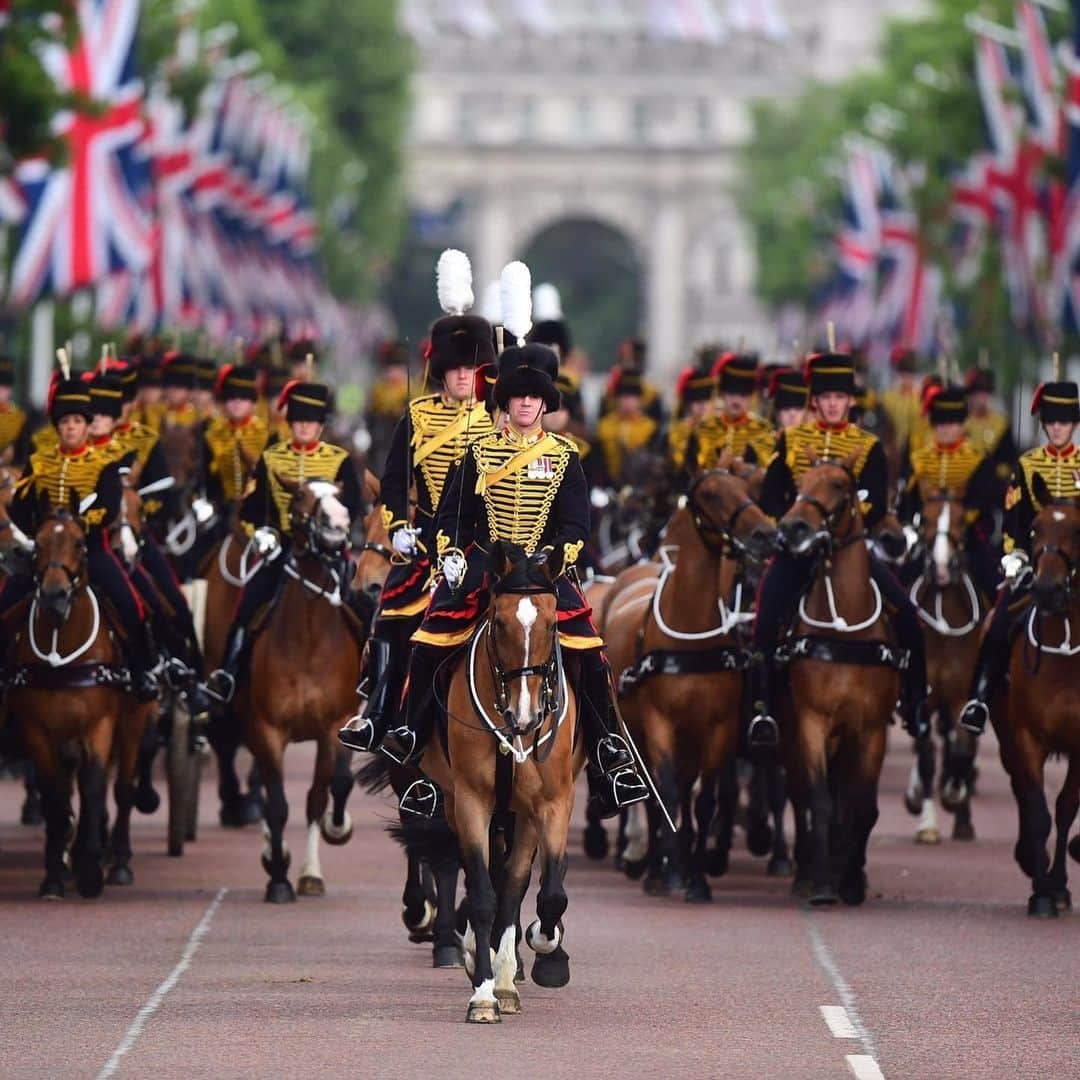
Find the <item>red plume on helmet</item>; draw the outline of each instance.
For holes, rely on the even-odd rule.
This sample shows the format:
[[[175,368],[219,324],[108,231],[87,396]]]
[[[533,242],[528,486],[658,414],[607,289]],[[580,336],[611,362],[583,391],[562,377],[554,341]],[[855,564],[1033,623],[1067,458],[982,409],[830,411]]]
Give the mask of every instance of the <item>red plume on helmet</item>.
[[[939,385],[931,384],[924,390],[922,397],[921,414],[928,417],[933,401],[937,398],[944,392],[944,387]]]
[[[770,378],[766,396],[771,399],[776,397],[780,381],[783,377],[795,374],[795,369],[788,367],[779,367],[772,372]]]
[[[236,365],[232,363],[226,363],[219,371],[215,380],[214,387],[214,393],[215,397],[220,397],[226,380],[232,371],[234,370]]]
[[[494,382],[494,376],[496,372],[496,366],[492,364],[482,364],[474,369],[474,397],[477,402],[483,402],[487,399],[488,389]]]
[[[45,410],[47,414],[51,414],[53,402],[57,389],[62,378],[62,373],[58,370],[54,370],[50,378],[46,399]]]
[[[720,355],[713,365],[710,374],[715,378],[719,378],[722,374],[727,365],[738,358],[738,354],[733,352],[725,352]]]
[[[622,376],[623,371],[622,366],[617,364],[611,370],[606,386],[606,391],[609,396],[614,396],[618,389]]]
[[[1031,407],[1031,415],[1033,416],[1037,414],[1040,408],[1045,389],[1046,384],[1043,383],[1038,386],[1033,395]]]
[[[695,369],[689,366],[682,369],[679,375],[676,386],[676,391],[677,397],[681,399],[685,395],[687,388],[695,373]]]
[[[302,382],[302,380],[296,379],[287,382],[283,388],[276,402],[276,410],[280,412],[284,411],[288,402],[290,395]]]

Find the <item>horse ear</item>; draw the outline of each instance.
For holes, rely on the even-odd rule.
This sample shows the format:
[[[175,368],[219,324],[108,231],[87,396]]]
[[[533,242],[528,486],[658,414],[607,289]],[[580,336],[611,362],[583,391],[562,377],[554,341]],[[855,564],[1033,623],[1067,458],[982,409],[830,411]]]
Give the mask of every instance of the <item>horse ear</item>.
[[[1032,479],[1032,496],[1039,505],[1045,505],[1053,501],[1053,497],[1045,480],[1042,475],[1037,472],[1033,472]]]
[[[564,561],[563,552],[557,548],[543,549],[530,558],[530,562],[539,567],[549,579],[554,582],[561,574],[564,568]]]
[[[819,458],[817,453],[814,447],[807,445],[803,451],[808,461],[811,468],[816,466],[818,464]]]
[[[283,476],[275,471],[273,474],[275,480],[280,487],[291,495],[295,495],[300,487],[300,483]]]
[[[494,573],[498,577],[503,577],[511,571],[512,561],[507,543],[502,540],[496,540],[493,544],[490,551],[490,558]]]

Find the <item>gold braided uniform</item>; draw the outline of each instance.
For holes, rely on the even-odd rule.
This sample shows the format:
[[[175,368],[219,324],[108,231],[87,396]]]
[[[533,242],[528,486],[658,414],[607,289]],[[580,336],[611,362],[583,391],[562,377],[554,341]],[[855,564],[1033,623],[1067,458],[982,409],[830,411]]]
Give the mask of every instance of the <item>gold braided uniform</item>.
[[[133,414],[135,421],[156,433],[160,432],[162,420],[167,409],[163,401],[156,402],[137,406]]]
[[[32,447],[34,452],[48,451],[57,447],[59,443],[59,439],[57,431],[50,423],[35,432],[32,438]]]
[[[1008,418],[998,413],[990,412],[982,416],[969,415],[965,422],[965,430],[969,438],[986,453],[992,453],[1010,427]]]
[[[408,400],[408,386],[404,383],[393,383],[385,380],[381,380],[372,386],[369,408],[370,413],[376,416],[397,418],[403,413]]]
[[[162,414],[159,427],[171,426],[180,427],[192,427],[198,425],[203,419],[198,410],[193,403],[189,402],[179,407],[166,407]]]
[[[921,398],[917,391],[908,391],[896,387],[883,392],[881,399],[881,404],[888,418],[898,444],[902,446],[913,437],[913,433],[922,417],[922,409]]]
[[[644,413],[628,419],[619,416],[617,412],[612,412],[601,418],[597,425],[596,436],[603,458],[608,478],[613,483],[620,482],[624,455],[649,446],[655,438],[658,430],[658,421]]]
[[[55,508],[68,506],[73,491],[81,499],[96,491],[101,471],[116,461],[121,455],[119,446],[111,442],[102,448],[86,446],[75,452],[62,451],[58,446],[33,453],[30,459],[30,472],[17,484],[16,497],[26,497],[30,491],[37,496],[47,492],[50,501]],[[105,508],[91,508],[84,516],[90,526],[100,524],[106,513]]]
[[[1005,508],[1006,512],[1003,540],[1004,551],[1008,553],[1019,547],[1026,550],[1031,524],[1042,507],[1034,491],[1034,479],[1037,474],[1043,480],[1052,498],[1073,499],[1080,497],[1080,449],[1071,444],[1060,452],[1049,446],[1038,447],[1021,455],[1016,473],[1006,495]]]
[[[698,424],[688,416],[671,422],[668,434],[668,452],[670,460],[677,469],[682,469],[686,460],[686,456],[691,436]]]
[[[985,451],[969,439],[964,438],[959,443],[946,447],[933,440],[911,454],[910,462],[911,466],[908,488],[917,486],[922,497],[928,500],[943,491],[954,497],[964,494],[970,480],[986,456]]]
[[[9,404],[0,408],[0,453],[15,445],[22,434],[27,422],[27,415],[19,406]]]
[[[710,468],[715,466],[722,453],[726,450],[736,457],[745,458],[748,449],[752,451],[758,463],[765,464],[770,460],[775,449],[776,433],[773,425],[766,420],[752,413],[746,413],[734,422],[720,413],[708,417],[699,424],[696,431],[697,468]]]
[[[279,478],[293,484],[301,483],[306,480],[319,479],[334,482],[343,463],[349,456],[345,449],[326,443],[320,442],[311,447],[297,448],[291,443],[277,443],[264,451],[261,459],[266,468],[270,496],[276,511],[275,527],[285,534],[290,532],[290,515],[291,493],[279,482]]]
[[[248,481],[255,464],[266,448],[269,438],[269,431],[265,420],[253,414],[237,425],[224,417],[219,417],[211,421],[205,432],[205,440],[210,453],[206,471],[220,481],[222,497],[227,505],[236,504],[243,498]]]
[[[812,465],[810,451],[818,458],[843,459],[856,452],[854,471],[856,475],[860,474],[871,450],[878,442],[877,438],[855,425],[850,423],[838,428],[824,425],[815,420],[811,420],[785,430],[786,462],[797,484]]]
[[[113,439],[122,446],[125,452],[134,452],[136,456],[136,462],[140,467],[144,467],[158,439],[158,435],[150,428],[138,422],[133,422],[124,426],[117,426],[113,432]]]

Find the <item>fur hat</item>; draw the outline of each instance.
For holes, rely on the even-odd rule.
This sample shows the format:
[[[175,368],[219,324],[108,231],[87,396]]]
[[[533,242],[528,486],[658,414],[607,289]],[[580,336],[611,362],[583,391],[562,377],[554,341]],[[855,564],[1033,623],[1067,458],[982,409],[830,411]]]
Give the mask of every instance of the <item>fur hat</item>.
[[[162,361],[161,368],[161,383],[166,388],[194,389],[196,380],[196,366],[194,358],[187,354],[179,352],[171,352],[166,354]]]
[[[124,397],[124,388],[122,377],[116,372],[105,371],[85,372],[83,379],[90,395],[91,412],[95,415],[105,415],[117,420],[121,417]]]
[[[684,404],[700,401],[708,401],[716,390],[716,380],[708,366],[691,367],[687,365],[680,374],[676,386],[677,399]]]
[[[1041,384],[1037,389],[1033,398],[1031,410],[1032,415],[1038,414],[1041,423],[1057,422],[1074,423],[1080,422],[1080,396],[1076,382],[1054,381]]]
[[[767,396],[771,399],[775,411],[794,408],[804,409],[808,406],[809,392],[806,381],[800,372],[788,367],[782,367],[773,372],[768,388]]]
[[[806,363],[804,374],[811,397],[830,392],[844,393],[853,396],[856,391],[854,362],[848,354],[824,352],[811,356]]]
[[[254,368],[244,365],[227,364],[220,369],[215,380],[214,391],[216,397],[223,402],[233,399],[257,400],[257,373]]]
[[[12,357],[5,355],[0,355],[0,386],[13,386],[15,381],[15,362]]]
[[[742,355],[728,352],[722,355],[713,366],[712,373],[719,381],[719,389],[721,393],[730,393],[750,396],[757,388],[759,374],[757,358],[749,355]]]
[[[59,424],[60,420],[69,415],[80,415],[89,422],[93,419],[94,411],[92,407],[89,388],[80,378],[63,378],[59,372],[55,376],[48,395],[47,408],[50,421],[55,425]]]
[[[494,400],[501,409],[506,410],[511,397],[534,396],[541,397],[548,412],[553,412],[559,409],[561,402],[560,394],[555,384],[559,371],[558,357],[551,349],[543,345],[530,343],[520,346],[515,345],[505,348],[499,359],[498,376],[494,385]]]
[[[931,386],[923,397],[922,408],[923,415],[928,417],[932,425],[955,423],[962,423],[967,417],[968,413],[966,392],[962,386],[951,384],[945,387]]]
[[[278,398],[276,407],[279,412],[284,411],[287,422],[315,421],[323,424],[328,416],[330,393],[329,388],[323,384],[298,380],[292,380],[285,385]]]

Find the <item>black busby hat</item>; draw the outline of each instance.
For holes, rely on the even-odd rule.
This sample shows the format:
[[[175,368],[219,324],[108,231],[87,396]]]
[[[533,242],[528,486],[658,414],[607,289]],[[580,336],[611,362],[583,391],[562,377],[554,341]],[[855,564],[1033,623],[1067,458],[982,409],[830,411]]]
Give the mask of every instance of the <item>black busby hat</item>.
[[[196,365],[193,357],[187,354],[179,352],[170,352],[164,356],[161,366],[162,378],[162,385],[166,388],[172,388],[193,389],[196,381]]]
[[[565,359],[572,349],[572,338],[561,307],[561,299],[558,289],[551,283],[540,283],[532,292],[532,317],[535,323],[528,336],[528,341],[553,347],[561,359]]]
[[[385,367],[401,365],[408,366],[410,357],[410,350],[407,343],[399,340],[390,340],[380,344],[377,351],[377,357],[380,364]]]
[[[968,393],[983,392],[993,394],[996,389],[996,380],[994,371],[990,368],[976,367],[968,370],[965,377],[965,386]]]
[[[913,350],[905,346],[897,346],[892,350],[890,358],[892,366],[897,373],[912,374],[917,373],[919,368],[919,358]]]
[[[1038,414],[1041,423],[1059,422],[1072,423],[1080,423],[1080,395],[1077,383],[1065,381],[1053,381],[1044,383],[1038,387],[1033,398],[1031,410],[1032,415]]]
[[[806,364],[805,377],[808,384],[810,397],[824,393],[835,392],[854,396],[856,391],[854,362],[850,356],[842,353],[824,352],[810,357]]]
[[[923,398],[922,407],[923,415],[928,417],[931,425],[954,423],[962,423],[967,417],[968,413],[966,392],[963,387],[953,384],[943,387],[933,386],[928,389]]]
[[[776,411],[793,408],[805,409],[808,403],[809,391],[802,373],[789,367],[782,367],[773,372],[768,389],[768,395]]]
[[[195,360],[196,388],[200,390],[214,390],[216,382],[218,369],[215,361],[210,358],[199,358]]]
[[[559,371],[558,357],[549,347],[537,344],[529,343],[521,346],[511,346],[505,349],[499,359],[498,374],[494,387],[494,399],[499,408],[505,410],[511,397],[534,396],[542,398],[548,413],[559,409],[561,402],[560,394],[555,384]]]
[[[722,354],[713,366],[712,373],[719,381],[719,392],[746,395],[752,395],[757,387],[759,374],[757,358],[749,355],[730,353]]]
[[[88,389],[92,414],[108,416],[118,420],[122,414],[124,392],[122,378],[116,371],[97,372],[84,374],[83,380]]]
[[[89,422],[94,415],[88,386],[79,378],[63,378],[58,372],[54,377],[47,403],[47,409],[50,421],[56,426],[67,415],[80,415]]]
[[[218,372],[214,387],[215,396],[222,401],[234,399],[257,400],[257,373],[254,368],[245,365],[227,364]]]
[[[448,370],[455,367],[476,367],[497,361],[492,326],[480,316],[466,314],[474,302],[471,264],[464,253],[455,249],[447,249],[440,256],[436,270],[437,294],[440,306],[445,314],[432,325],[427,353],[431,378],[441,382]]]
[[[618,350],[618,364],[624,370],[640,372],[644,370],[647,359],[647,346],[645,340],[638,338],[629,338],[620,343]]]
[[[330,390],[325,384],[292,380],[285,385],[277,401],[277,411],[284,411],[287,422],[308,421],[325,422],[329,409]]]
[[[0,386],[13,386],[15,381],[15,362],[12,357],[5,355],[0,355]]]
[[[114,370],[120,379],[122,391],[122,402],[133,402],[139,385],[140,371],[137,361],[133,358],[121,358],[117,363]]]
[[[712,396],[716,388],[716,380],[708,366],[691,367],[687,365],[680,374],[676,386],[676,392],[678,400],[685,405],[693,402],[709,400]]]
[[[624,396],[639,397],[643,396],[645,388],[644,381],[640,373],[633,370],[626,370],[616,365],[610,374],[607,386],[607,392],[610,397],[617,397]]]
[[[138,363],[138,385],[140,389],[146,387],[160,387],[162,383],[162,373],[163,355],[159,352],[152,350],[140,353]]]

